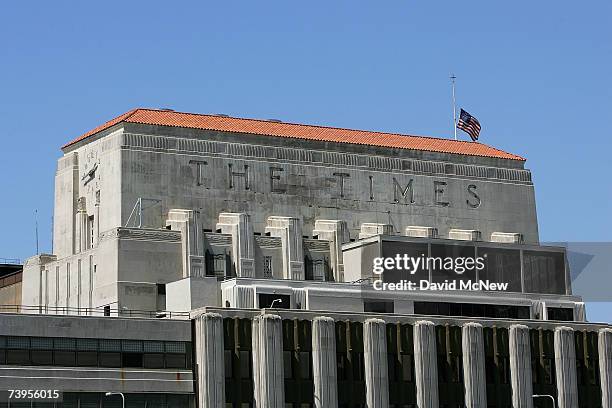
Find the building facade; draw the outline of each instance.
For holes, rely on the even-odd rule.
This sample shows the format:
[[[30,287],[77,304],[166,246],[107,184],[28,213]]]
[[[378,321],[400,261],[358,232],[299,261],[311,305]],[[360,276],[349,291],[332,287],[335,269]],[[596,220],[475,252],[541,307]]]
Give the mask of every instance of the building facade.
[[[123,392],[132,406],[171,406],[287,408],[326,407],[545,407],[551,396],[559,407],[612,407],[612,333],[607,325],[588,323],[582,298],[573,294],[565,249],[539,244],[534,187],[524,158],[478,143],[210,115],[189,114],[165,110],[135,109],[104,124],[63,146],[55,177],[54,253],[35,256],[24,263],[21,286],[21,314],[0,315],[0,343],[4,348],[0,385],[32,386],[44,369],[50,385],[65,391],[66,403],[108,405],[118,402],[104,392]],[[443,286],[457,276],[430,266],[420,268],[417,275],[391,268],[382,280],[373,268],[377,260],[402,258],[482,259],[482,268],[459,274],[468,287]],[[417,276],[437,287],[418,290],[378,290],[377,285],[403,282]],[[502,290],[481,288],[483,282],[508,285]]]

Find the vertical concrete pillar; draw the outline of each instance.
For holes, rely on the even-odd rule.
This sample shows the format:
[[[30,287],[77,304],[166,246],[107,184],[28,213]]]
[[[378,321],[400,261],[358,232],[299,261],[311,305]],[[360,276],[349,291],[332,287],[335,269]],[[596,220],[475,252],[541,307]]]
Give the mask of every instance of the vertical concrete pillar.
[[[462,330],[463,372],[464,370],[465,404],[466,408],[486,408],[487,404],[486,391],[485,356],[482,324],[470,322],[463,325]]]
[[[304,280],[305,278],[303,249],[302,244],[302,228],[300,219],[291,217],[270,216],[267,220],[267,224],[264,231],[275,237],[280,237],[282,242],[283,260],[283,275],[285,279],[298,280]]]
[[[219,216],[219,221],[216,226],[217,229],[221,229],[221,233],[232,235],[232,256],[236,271],[237,277],[255,277],[255,250],[254,235],[249,215],[244,213],[221,213]]]
[[[439,408],[437,357],[435,330],[435,324],[430,321],[417,321],[414,326],[414,337],[415,373],[415,377],[417,396],[417,406],[420,408]]]
[[[85,197],[80,197],[77,202],[77,209],[75,221],[75,242],[76,244],[75,249],[75,253],[80,253],[87,250],[89,248],[88,241],[88,217],[86,209],[86,201]]]
[[[344,282],[344,269],[343,256],[341,248],[342,244],[350,241],[348,226],[345,221],[337,220],[316,220],[313,235],[317,235],[319,240],[326,240],[330,242],[330,250],[331,266],[335,282]]]
[[[360,228],[359,239],[362,239],[378,235],[393,235],[395,232],[393,225],[381,223],[363,223]]]
[[[314,402],[316,408],[337,408],[338,404],[337,391],[337,374],[336,351],[335,326],[334,318],[326,317],[317,317],[313,319],[312,328],[312,353],[314,385]]]
[[[252,337],[253,351],[253,363],[255,408],[284,408],[284,382],[283,359],[282,330],[281,317],[277,315],[272,315],[266,314],[255,317],[253,321]]]
[[[100,233],[100,191],[96,191],[96,198],[94,210],[94,246],[97,247]]]
[[[612,329],[608,328],[599,329],[598,340],[598,347],[599,363],[602,398],[602,408],[612,408]]]
[[[577,385],[576,362],[574,333],[572,328],[562,326],[556,328],[554,332],[554,347],[555,357],[556,379],[558,394],[557,404],[559,408],[574,408],[578,407],[578,396]]]
[[[180,209],[171,209],[168,213],[168,218],[165,224],[173,230],[181,231],[182,235],[182,246],[181,251],[183,262],[183,278],[191,276],[201,277],[205,276],[205,269],[203,245],[203,231],[199,214],[197,211]]]
[[[533,394],[530,345],[529,338],[529,328],[524,325],[512,325],[509,330],[509,347],[512,391],[512,400],[513,408],[533,408]]]
[[[292,308],[300,309],[305,310],[303,309],[307,309],[307,293],[306,289],[302,288],[293,288],[292,291],[294,304],[293,304]]]
[[[384,320],[378,319],[369,319],[365,321],[363,329],[364,347],[365,372],[366,394],[366,406],[369,408],[388,408],[389,404],[388,365],[387,357],[386,324]]]
[[[78,228],[75,224],[75,218],[77,210],[77,200],[81,184],[79,173],[79,165],[78,154],[75,150],[58,159],[55,178],[54,222],[53,225],[53,251],[60,259],[76,253],[77,245],[75,238],[76,232]]]
[[[223,307],[239,308],[250,309],[258,307],[255,303],[255,292],[254,287],[250,286],[240,286],[238,285],[227,288],[222,289],[222,297]]]
[[[583,302],[576,302],[574,306],[574,321],[581,322],[585,322],[587,321],[586,314],[585,303]]]
[[[198,406],[204,408],[215,408],[224,406],[225,393],[224,386],[225,379],[224,374],[224,362],[223,325],[221,315],[214,313],[204,313],[195,319],[196,356],[198,385]]]

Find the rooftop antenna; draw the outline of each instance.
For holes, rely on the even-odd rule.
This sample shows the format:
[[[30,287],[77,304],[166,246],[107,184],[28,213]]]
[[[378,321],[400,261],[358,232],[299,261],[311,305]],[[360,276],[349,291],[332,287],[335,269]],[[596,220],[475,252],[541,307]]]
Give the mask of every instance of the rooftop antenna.
[[[34,212],[35,224],[35,231],[36,249],[36,253],[38,256],[39,252],[39,246],[38,229],[38,225],[37,210],[36,208]]]
[[[458,140],[457,137],[457,127],[456,110],[455,89],[455,84],[456,76],[453,74],[451,74],[450,79],[451,79],[452,91],[453,116],[453,122],[454,140]]]

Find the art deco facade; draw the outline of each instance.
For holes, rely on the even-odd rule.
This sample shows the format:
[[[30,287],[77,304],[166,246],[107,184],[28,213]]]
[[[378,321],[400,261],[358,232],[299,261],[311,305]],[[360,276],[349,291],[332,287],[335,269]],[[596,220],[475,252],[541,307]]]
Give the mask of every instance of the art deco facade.
[[[64,146],[55,177],[54,253],[30,258],[23,267],[20,314],[0,315],[0,386],[44,386],[66,391],[64,405],[109,406],[120,400],[102,396],[105,391],[124,392],[130,406],[275,407],[545,407],[550,394],[560,407],[612,407],[612,332],[608,325],[588,323],[582,299],[574,295],[564,249],[539,245],[534,189],[524,158],[478,143],[333,128],[138,108],[116,118]],[[399,255],[485,257],[485,268],[463,278],[472,281],[508,282],[507,291],[374,291],[372,259]],[[428,268],[421,277],[440,284],[451,277]]]

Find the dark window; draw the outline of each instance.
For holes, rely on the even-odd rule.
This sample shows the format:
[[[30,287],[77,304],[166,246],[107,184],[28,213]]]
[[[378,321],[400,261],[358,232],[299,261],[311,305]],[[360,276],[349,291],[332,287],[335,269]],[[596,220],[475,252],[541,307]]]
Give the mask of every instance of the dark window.
[[[108,305],[106,306],[104,306],[104,316],[110,316],[111,312],[110,306]]]
[[[440,405],[457,406],[464,406],[462,351],[462,332],[460,327],[452,326],[436,326],[436,345],[438,356],[438,385],[440,401]]]
[[[123,353],[123,357],[122,366],[125,367],[143,367],[143,354],[141,353],[132,353],[126,352],[128,353]]]
[[[368,300],[364,300],[364,312],[381,313],[394,313],[394,301],[382,301]]]
[[[7,350],[7,354],[6,358],[7,364],[11,364],[28,365],[30,364],[30,359],[29,350]]]
[[[520,250],[501,249],[495,248],[478,247],[478,256],[483,258],[485,266],[478,274],[480,279],[502,284],[508,283],[508,287],[507,291],[512,292],[522,292],[521,277],[521,273]]]
[[[158,283],[156,284],[157,288],[157,291],[158,295],[165,295],[166,293],[166,285],[162,283]]]
[[[325,281],[330,281],[330,274],[329,262],[326,256],[322,259],[313,259],[308,255],[305,259],[305,276],[306,280]]]
[[[121,367],[121,353],[117,352],[99,352],[99,363],[101,367]]]
[[[98,364],[98,353],[95,351],[78,351],[77,354],[77,365],[80,366],[97,366]]]
[[[446,280],[452,281],[459,279],[464,282],[471,281],[476,281],[476,273],[475,266],[470,266],[470,270],[464,269],[460,269],[458,258],[475,258],[475,245],[453,245],[431,244],[431,257],[435,259],[439,259],[443,261],[447,258],[453,258],[453,265],[457,265],[456,269],[446,270],[444,263],[436,262],[432,262],[431,269],[432,281],[438,283],[442,283]]]
[[[164,368],[164,355],[160,353],[145,353],[143,356],[143,367],[146,368]]]
[[[497,305],[485,304],[455,303],[437,302],[414,302],[414,314],[449,316],[478,317],[500,318],[530,319],[530,310],[528,306]]]
[[[37,365],[53,365],[53,352],[49,350],[31,350],[31,358],[32,364]]]
[[[217,254],[211,252],[207,250],[205,254],[206,274],[208,276],[216,276],[218,277],[233,276],[233,267],[230,256],[225,253]]]
[[[283,361],[284,377],[285,379],[289,379],[293,378],[293,355],[291,351],[283,351]]]
[[[290,295],[266,294],[259,294],[259,308],[268,308],[272,307],[272,303],[274,303],[273,307],[279,309],[290,309]]]
[[[76,353],[73,351],[59,351],[55,350],[54,353],[54,364],[62,366],[76,366]]]
[[[573,309],[569,308],[558,308],[549,307],[547,310],[547,314],[548,320],[563,321],[573,321],[574,319],[573,313]]]
[[[225,371],[224,369],[225,378],[233,378],[233,372],[234,374],[233,365],[233,352],[230,350],[224,350],[224,365]]]
[[[185,354],[166,354],[165,358],[166,360],[166,367],[169,368],[186,368],[186,361]]]
[[[523,253],[525,288],[525,293],[535,293],[566,294],[566,286],[565,281],[566,277],[565,268],[565,254],[561,252],[525,251]]]
[[[240,360],[240,378],[244,379],[248,379],[252,377],[251,368],[252,362],[251,357],[251,353],[248,351],[241,351],[239,352]]]

